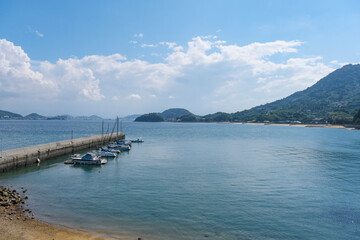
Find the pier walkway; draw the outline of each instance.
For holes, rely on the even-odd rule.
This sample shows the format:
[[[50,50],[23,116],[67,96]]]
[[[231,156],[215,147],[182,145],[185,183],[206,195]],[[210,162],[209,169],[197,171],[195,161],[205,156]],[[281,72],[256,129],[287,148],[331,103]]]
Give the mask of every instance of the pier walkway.
[[[106,134],[108,135],[103,135],[80,138],[76,139],[37,145],[22,148],[14,149],[7,150],[2,152],[0,156],[0,173],[16,168],[29,165],[35,163],[39,161],[45,161],[54,158],[73,153],[84,149],[88,149],[98,147],[102,145],[116,140],[116,134]],[[119,133],[119,139],[124,139],[125,137],[124,133]]]

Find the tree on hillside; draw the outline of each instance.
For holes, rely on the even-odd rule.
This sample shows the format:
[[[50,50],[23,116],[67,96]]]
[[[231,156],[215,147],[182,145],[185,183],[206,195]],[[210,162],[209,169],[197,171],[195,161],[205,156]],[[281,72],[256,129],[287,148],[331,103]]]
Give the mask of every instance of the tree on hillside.
[[[357,113],[354,115],[353,122],[355,124],[359,124],[360,126],[360,108]]]
[[[160,122],[164,121],[164,118],[158,113],[148,113],[150,114],[145,114],[140,116],[135,119],[136,122]]]

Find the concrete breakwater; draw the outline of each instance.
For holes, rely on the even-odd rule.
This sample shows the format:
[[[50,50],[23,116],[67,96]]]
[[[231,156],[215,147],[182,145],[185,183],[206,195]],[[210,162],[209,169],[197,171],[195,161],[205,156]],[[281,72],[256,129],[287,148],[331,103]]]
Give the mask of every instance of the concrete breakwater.
[[[0,172],[4,172],[16,168],[29,165],[35,163],[39,161],[43,161],[79,151],[84,149],[98,147],[106,143],[116,140],[116,134],[106,134],[108,135],[103,135],[80,138],[76,139],[50,143],[15,149],[7,150],[2,152],[0,156]],[[123,139],[126,137],[122,132],[118,134],[119,139]]]

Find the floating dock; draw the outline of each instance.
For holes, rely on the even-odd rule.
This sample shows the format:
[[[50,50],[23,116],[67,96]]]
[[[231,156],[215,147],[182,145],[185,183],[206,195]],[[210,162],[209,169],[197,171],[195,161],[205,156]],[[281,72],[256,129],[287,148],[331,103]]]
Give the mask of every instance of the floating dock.
[[[31,165],[31,164],[44,161],[58,157],[68,154],[73,154],[73,153],[81,150],[99,147],[105,144],[116,140],[116,134],[106,134],[108,135],[103,135],[80,138],[76,139],[50,143],[15,149],[7,150],[2,152],[0,156],[0,173],[8,171],[15,168]],[[125,137],[124,133],[118,133],[118,139],[124,139]]]

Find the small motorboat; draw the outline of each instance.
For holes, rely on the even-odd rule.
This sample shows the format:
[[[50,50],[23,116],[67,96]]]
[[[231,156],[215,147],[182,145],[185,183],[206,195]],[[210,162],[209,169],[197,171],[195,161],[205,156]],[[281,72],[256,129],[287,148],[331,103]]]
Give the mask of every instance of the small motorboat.
[[[130,145],[120,144],[110,144],[112,145],[108,145],[108,149],[113,149],[123,151],[128,151],[132,148],[131,147]]]
[[[131,146],[132,142],[131,140],[119,140],[115,143],[122,145],[127,145]]]
[[[74,164],[73,159],[80,158],[81,158],[81,155],[79,154],[74,154],[69,157],[71,158],[65,161],[64,160],[64,164]]]
[[[142,143],[145,141],[141,139],[143,138],[138,138],[134,140],[131,140],[132,143]]]
[[[78,154],[72,156],[72,157],[73,164],[90,165],[99,165],[106,164],[108,160],[101,158],[94,153],[92,152],[82,155],[78,155]]]
[[[95,152],[96,155],[102,157],[116,157],[117,155],[118,154],[108,149],[102,148],[99,149],[99,150]]]
[[[120,150],[112,149],[107,148],[103,148],[103,149],[107,149],[106,150],[117,154],[121,152]]]

